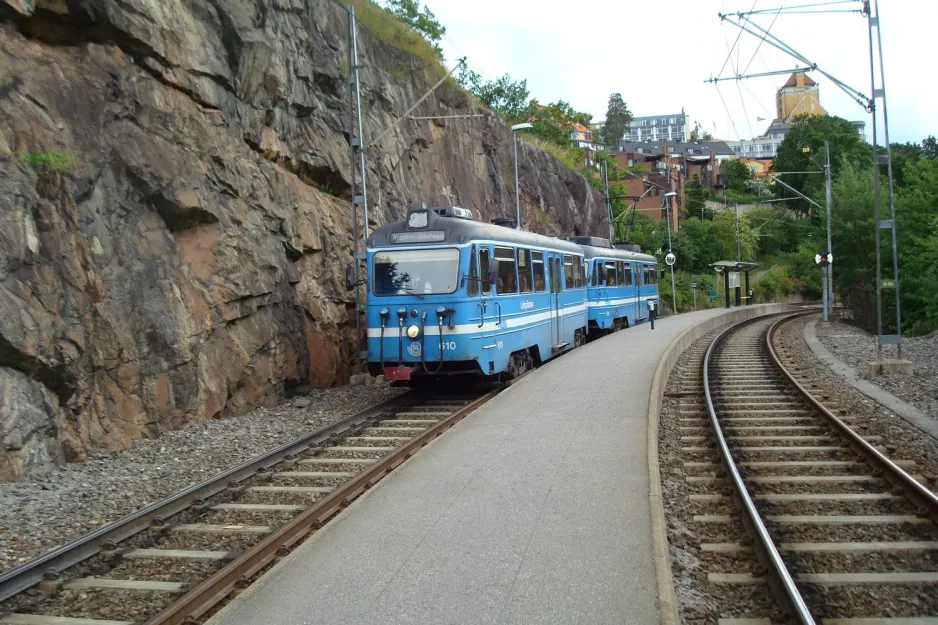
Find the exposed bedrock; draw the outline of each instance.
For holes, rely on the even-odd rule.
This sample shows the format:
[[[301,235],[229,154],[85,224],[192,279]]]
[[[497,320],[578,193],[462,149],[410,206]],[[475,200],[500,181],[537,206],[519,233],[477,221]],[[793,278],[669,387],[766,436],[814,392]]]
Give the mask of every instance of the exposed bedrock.
[[[346,12],[328,0],[0,0],[0,480],[40,470],[63,460],[80,460],[88,447],[127,448],[135,438],[276,402],[295,385],[331,386],[346,381],[354,354],[354,301],[344,288],[344,269],[351,259]],[[483,114],[470,120],[404,121],[367,153],[371,227],[399,218],[410,204],[454,203],[474,210],[480,219],[515,215],[511,129],[452,85],[443,84],[414,115]],[[529,144],[521,144],[520,163],[523,216],[529,228],[552,234],[597,234],[602,231],[603,203],[584,178]],[[434,68],[361,30],[360,47],[366,138],[388,127],[440,78]]]

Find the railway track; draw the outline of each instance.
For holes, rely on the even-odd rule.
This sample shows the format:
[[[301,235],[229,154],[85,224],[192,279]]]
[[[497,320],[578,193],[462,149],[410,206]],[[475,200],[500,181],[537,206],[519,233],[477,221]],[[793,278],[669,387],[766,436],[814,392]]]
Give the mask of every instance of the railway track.
[[[889,459],[892,442],[862,436],[867,423],[849,415],[834,415],[838,407],[812,395],[810,381],[801,379],[797,363],[773,346],[774,331],[792,316],[743,322],[724,331],[711,343],[703,357],[703,380],[684,384],[681,413],[682,444],[688,456],[712,460],[684,462],[692,500],[721,513],[695,515],[701,553],[712,569],[707,575],[708,583],[748,588],[768,584],[777,603],[775,614],[755,613],[751,621],[720,620],[728,624],[784,622],[836,625],[938,625],[938,500],[910,459]]]
[[[408,393],[320,429],[134,513],[18,567],[0,575],[0,625],[128,625],[132,623],[168,625],[198,622],[348,505],[406,459],[499,392],[492,390],[471,395]]]

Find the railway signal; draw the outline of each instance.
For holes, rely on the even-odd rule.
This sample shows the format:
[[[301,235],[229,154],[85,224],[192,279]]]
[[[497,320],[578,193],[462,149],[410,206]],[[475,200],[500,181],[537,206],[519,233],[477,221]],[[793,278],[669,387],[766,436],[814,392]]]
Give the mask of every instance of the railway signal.
[[[818,265],[822,267],[826,267],[833,263],[833,254],[827,251],[823,251],[815,255],[815,260]]]

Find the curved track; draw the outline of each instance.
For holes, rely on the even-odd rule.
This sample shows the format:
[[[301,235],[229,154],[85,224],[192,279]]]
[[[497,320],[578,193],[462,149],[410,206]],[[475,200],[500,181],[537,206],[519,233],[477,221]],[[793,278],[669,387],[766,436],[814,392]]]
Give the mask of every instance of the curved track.
[[[709,574],[712,583],[748,585],[768,583],[783,613],[790,621],[803,624],[938,624],[938,497],[921,483],[913,462],[889,460],[881,441],[860,436],[865,423],[852,417],[835,415],[814,397],[799,376],[797,365],[772,345],[775,329],[789,318],[761,318],[732,326],[719,335],[708,348],[704,360],[704,392],[710,428],[720,460],[717,472],[690,478],[700,483],[729,484],[723,492],[733,498],[748,535],[733,542],[701,544],[702,551],[745,558],[754,552],[761,566],[755,570]],[[730,523],[730,516],[701,519],[713,523]]]
[[[405,460],[498,392],[494,390],[473,395],[432,395],[410,392],[320,429],[134,513],[1,575],[0,583],[0,625],[115,625],[146,621],[149,625],[194,623],[318,528]]]

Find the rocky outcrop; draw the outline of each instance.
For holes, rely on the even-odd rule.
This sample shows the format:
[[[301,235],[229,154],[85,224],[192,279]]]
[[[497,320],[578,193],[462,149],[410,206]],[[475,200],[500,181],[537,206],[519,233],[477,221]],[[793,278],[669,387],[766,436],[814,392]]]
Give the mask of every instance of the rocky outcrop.
[[[63,458],[78,460],[89,446],[127,447],[131,439],[276,401],[294,384],[327,386],[344,382],[354,357],[354,302],[344,288],[344,268],[351,258],[346,12],[329,0],[0,0],[0,385],[0,480]],[[514,215],[512,134],[496,116],[474,104],[457,86],[446,83],[421,105],[413,115],[483,115],[462,120],[405,120],[367,152],[371,227],[399,217],[412,204],[447,202],[473,208],[481,219]],[[528,144],[519,151],[524,222],[543,233],[591,234],[601,231],[602,201],[582,177]],[[377,137],[440,78],[436,69],[361,30],[360,45],[365,138]]]

